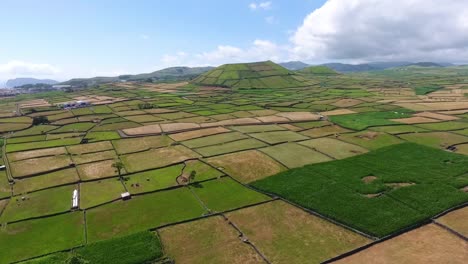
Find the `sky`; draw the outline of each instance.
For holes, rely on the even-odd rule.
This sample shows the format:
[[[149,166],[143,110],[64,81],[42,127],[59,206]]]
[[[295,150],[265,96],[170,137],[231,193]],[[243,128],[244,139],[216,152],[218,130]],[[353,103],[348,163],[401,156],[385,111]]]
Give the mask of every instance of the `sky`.
[[[313,64],[328,62],[358,63],[372,61],[430,61],[464,63],[468,57],[468,0],[259,0],[177,0],[171,1],[151,0],[0,0],[0,81],[17,77],[51,78],[61,81],[76,77],[111,76],[126,74],[149,72],[172,66],[214,66],[229,63],[271,60],[278,62],[298,60]]]

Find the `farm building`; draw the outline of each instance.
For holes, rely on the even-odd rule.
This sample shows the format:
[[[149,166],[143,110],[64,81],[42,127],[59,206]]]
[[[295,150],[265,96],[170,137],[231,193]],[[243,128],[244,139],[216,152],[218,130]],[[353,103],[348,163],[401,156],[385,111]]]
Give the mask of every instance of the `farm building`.
[[[76,188],[73,192],[72,199],[72,209],[78,209],[79,205],[79,196],[78,191]]]
[[[86,107],[91,105],[89,102],[85,101],[73,101],[71,102],[67,102],[60,105],[59,106],[65,109],[71,109],[75,108]]]

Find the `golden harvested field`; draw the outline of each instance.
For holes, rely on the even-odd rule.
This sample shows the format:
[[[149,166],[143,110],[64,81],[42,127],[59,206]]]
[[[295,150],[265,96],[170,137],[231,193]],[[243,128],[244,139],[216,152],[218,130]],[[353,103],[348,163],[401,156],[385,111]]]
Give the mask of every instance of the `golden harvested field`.
[[[341,260],[333,262],[339,264],[357,264],[365,263],[386,264],[393,263],[436,264],[444,263],[459,264],[465,263],[468,255],[468,245],[466,241],[433,224],[430,224],[375,245],[363,251],[359,252]]]
[[[248,245],[239,239],[239,233],[232,227],[220,216],[216,216],[193,222],[187,223],[165,228],[159,230],[162,242],[164,243],[167,254],[171,257],[178,263],[204,264],[206,263],[229,264],[244,264],[264,263],[260,256]]]
[[[273,175],[285,170],[286,168],[266,155],[256,150],[245,151],[208,158],[206,161],[213,166],[217,168],[222,168],[223,171],[241,182],[246,183]]]
[[[442,224],[460,233],[466,237],[468,237],[468,206],[451,212],[441,217],[436,219],[437,222]]]

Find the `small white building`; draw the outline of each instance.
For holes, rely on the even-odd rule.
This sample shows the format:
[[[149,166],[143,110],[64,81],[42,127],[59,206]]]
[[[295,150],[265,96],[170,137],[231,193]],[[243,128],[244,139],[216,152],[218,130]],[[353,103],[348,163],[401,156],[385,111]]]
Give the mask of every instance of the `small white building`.
[[[122,193],[121,196],[122,200],[127,200],[131,199],[131,194],[128,192],[124,192],[126,193]]]
[[[0,165],[0,171],[7,169],[6,168],[6,166],[4,165]]]
[[[78,209],[79,205],[79,194],[77,189],[76,188],[73,192],[72,199],[72,209]]]

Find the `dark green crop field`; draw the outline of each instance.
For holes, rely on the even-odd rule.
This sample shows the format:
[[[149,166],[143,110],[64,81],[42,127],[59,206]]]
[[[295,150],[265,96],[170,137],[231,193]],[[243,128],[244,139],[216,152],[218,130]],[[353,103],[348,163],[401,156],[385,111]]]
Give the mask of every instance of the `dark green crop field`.
[[[457,189],[460,175],[465,174],[468,167],[468,157],[454,154],[414,144],[404,143],[342,160],[307,166],[287,171],[252,183],[256,188],[279,195],[300,205],[313,210],[365,232],[380,237],[385,236],[423,220],[454,206],[468,201],[468,194]]]

